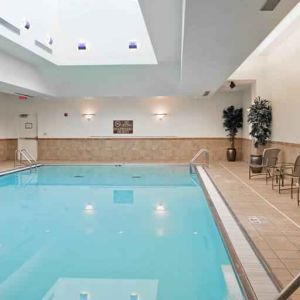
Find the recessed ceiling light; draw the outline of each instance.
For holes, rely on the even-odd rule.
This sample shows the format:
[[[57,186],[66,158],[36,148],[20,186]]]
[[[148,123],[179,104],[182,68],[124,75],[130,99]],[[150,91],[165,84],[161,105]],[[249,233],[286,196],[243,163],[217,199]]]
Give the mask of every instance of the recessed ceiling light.
[[[47,39],[47,41],[49,45],[53,45],[53,38],[50,36],[48,36]]]
[[[137,50],[138,49],[138,45],[136,41],[130,41],[129,44],[129,50]]]
[[[24,23],[24,29],[25,27],[28,31],[30,28],[30,22],[27,20],[25,20]]]
[[[86,50],[87,49],[86,42],[79,42],[78,45],[78,50]]]

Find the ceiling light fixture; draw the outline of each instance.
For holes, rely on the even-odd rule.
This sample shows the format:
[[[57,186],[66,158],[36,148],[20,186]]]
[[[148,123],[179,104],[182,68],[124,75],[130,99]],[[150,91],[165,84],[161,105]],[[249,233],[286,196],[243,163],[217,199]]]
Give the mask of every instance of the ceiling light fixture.
[[[129,50],[137,50],[138,49],[138,45],[136,41],[130,41],[129,46]]]
[[[28,30],[30,29],[30,22],[27,20],[25,20],[24,23],[24,28]]]
[[[86,50],[87,49],[86,42],[79,42],[78,45],[78,50],[83,51],[81,50]]]
[[[234,82],[235,81],[231,81],[229,86],[232,90],[233,89],[237,86],[236,85]]]
[[[54,42],[52,37],[50,36],[48,36],[47,39],[47,41],[49,45],[53,45],[53,41]]]

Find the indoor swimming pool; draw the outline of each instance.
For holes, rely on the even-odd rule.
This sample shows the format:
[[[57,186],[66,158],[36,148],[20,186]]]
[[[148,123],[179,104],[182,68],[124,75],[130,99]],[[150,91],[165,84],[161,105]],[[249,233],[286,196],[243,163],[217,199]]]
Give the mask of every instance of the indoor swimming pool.
[[[242,291],[205,196],[196,176],[190,174],[187,166],[179,165],[123,165],[79,166],[70,165],[66,166],[43,166],[35,170],[18,172],[0,177],[0,299],[7,300],[96,300],[101,299],[122,300],[200,300],[243,299]]]

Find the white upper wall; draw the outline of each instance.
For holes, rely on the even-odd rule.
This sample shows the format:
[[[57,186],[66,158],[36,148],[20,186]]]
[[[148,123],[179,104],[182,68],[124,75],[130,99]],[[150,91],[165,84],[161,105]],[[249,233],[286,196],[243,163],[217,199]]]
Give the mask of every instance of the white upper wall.
[[[72,138],[105,137],[118,136],[113,134],[113,120],[134,120],[134,135],[120,135],[123,137],[226,137],[223,127],[222,112],[228,105],[242,106],[242,95],[239,91],[235,93],[218,93],[213,98],[162,97],[138,99],[120,98],[113,98],[98,100],[45,100],[37,99],[21,102],[13,96],[0,95],[0,137],[18,137],[18,117],[19,113],[38,113],[38,137],[43,138]],[[88,121],[80,115],[85,113],[96,113],[94,120]],[[167,113],[166,119],[160,121],[153,115],[157,113]],[[69,117],[64,117],[64,113],[68,113]]]
[[[53,95],[53,89],[51,89],[50,84],[44,80],[42,76],[35,67],[23,61],[17,59],[5,53],[0,51],[0,87],[2,92],[8,90],[12,92],[25,92],[29,89],[31,94],[33,90],[35,94],[42,94]]]
[[[300,74],[300,14],[298,14],[297,18],[293,18],[293,22],[289,22],[289,25],[269,44],[259,51],[254,52],[231,77],[231,79],[239,80],[240,79],[256,79],[256,95],[272,101],[273,111],[273,117],[272,140],[295,143],[300,143],[300,119],[299,115],[300,109],[300,86],[299,82]],[[300,12],[300,3],[297,8]]]

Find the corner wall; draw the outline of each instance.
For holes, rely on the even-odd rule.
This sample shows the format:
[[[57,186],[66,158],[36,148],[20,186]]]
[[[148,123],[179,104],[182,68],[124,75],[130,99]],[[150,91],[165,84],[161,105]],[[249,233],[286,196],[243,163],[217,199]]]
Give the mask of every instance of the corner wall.
[[[300,17],[298,17],[265,49],[260,48],[251,55],[239,68],[231,77],[232,80],[256,80],[255,91],[252,100],[256,96],[260,96],[271,101],[273,110],[272,141],[269,146],[279,147],[282,151],[282,155],[281,159],[288,162],[294,162],[297,156],[300,155],[300,101],[300,87],[299,83],[300,73]],[[251,144],[244,132],[243,137],[246,141],[243,141],[243,159],[248,158],[251,151]]]

